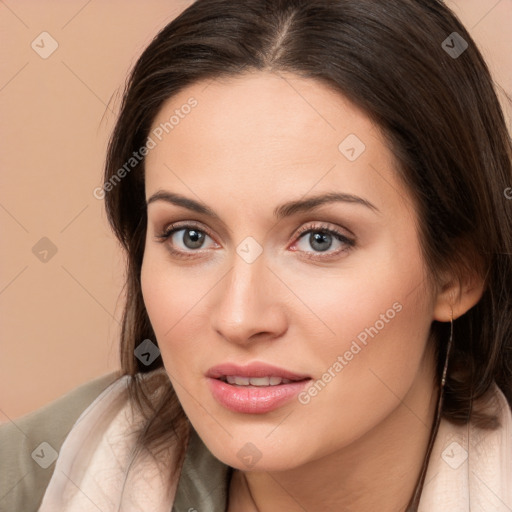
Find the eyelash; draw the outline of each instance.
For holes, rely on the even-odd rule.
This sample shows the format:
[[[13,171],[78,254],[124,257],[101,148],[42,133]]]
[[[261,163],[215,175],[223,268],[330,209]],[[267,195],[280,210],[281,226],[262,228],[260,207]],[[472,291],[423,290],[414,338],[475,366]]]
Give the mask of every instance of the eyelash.
[[[354,248],[356,244],[356,240],[348,237],[336,229],[331,228],[324,224],[309,224],[299,229],[295,236],[295,240],[294,244],[307,234],[313,232],[317,232],[331,235],[347,246],[336,251],[327,253],[324,257],[321,252],[306,251],[304,257],[308,259],[319,260],[325,260],[334,258],[342,253],[347,252]],[[198,231],[207,235],[213,240],[213,237],[209,231],[193,223],[175,223],[166,227],[164,231],[160,234],[155,236],[158,241],[162,243],[166,242],[173,234],[184,229],[190,229]],[[201,250],[190,250],[190,252],[185,252],[175,249],[169,245],[168,250],[175,256],[185,259],[195,257],[195,253],[201,252]]]

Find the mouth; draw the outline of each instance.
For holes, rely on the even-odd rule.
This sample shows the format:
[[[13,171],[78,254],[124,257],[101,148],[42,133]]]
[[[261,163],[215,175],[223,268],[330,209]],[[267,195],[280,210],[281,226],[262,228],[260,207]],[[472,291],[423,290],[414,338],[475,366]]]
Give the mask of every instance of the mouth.
[[[208,386],[212,395],[220,405],[234,412],[248,414],[264,414],[291,402],[306,386],[312,379],[309,375],[300,374],[281,368],[263,363],[255,362],[245,366],[241,366],[229,363],[213,367],[206,374]]]
[[[224,382],[235,385],[246,386],[250,385],[257,386],[270,386],[305,380],[312,376],[296,372],[265,363],[256,361],[244,366],[229,362],[214,366],[206,372],[206,377],[216,379],[220,379]]]
[[[224,375],[217,378],[219,380],[228,384],[241,387],[261,387],[276,386],[309,380],[309,377],[304,378],[288,379],[283,377],[275,376],[253,377],[249,377],[229,375]]]

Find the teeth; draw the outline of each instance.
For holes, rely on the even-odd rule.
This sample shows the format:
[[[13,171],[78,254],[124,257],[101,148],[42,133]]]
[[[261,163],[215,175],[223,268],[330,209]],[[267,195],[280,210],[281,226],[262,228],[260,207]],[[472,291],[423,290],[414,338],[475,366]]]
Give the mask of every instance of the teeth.
[[[249,385],[250,381],[250,379],[245,377],[232,377],[232,382],[229,382],[229,377],[228,379],[228,383],[239,385]]]
[[[237,385],[242,386],[246,386],[250,385],[255,386],[273,386],[292,382],[291,380],[273,376],[269,377],[250,378],[237,376],[226,376],[225,378],[228,383]]]

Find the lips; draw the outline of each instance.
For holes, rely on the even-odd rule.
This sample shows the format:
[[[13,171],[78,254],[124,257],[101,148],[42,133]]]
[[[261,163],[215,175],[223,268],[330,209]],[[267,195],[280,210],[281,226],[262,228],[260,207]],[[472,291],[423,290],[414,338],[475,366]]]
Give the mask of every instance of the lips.
[[[227,363],[212,367],[206,374],[208,386],[213,396],[220,405],[234,412],[246,414],[262,414],[267,413],[287,404],[302,391],[311,377],[306,375],[263,363],[256,362],[243,366]]]

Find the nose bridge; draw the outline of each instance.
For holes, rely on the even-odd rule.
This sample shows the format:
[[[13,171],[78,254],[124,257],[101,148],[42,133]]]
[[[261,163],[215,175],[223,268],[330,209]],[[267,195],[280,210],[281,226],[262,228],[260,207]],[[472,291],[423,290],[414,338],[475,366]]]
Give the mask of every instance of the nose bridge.
[[[234,258],[232,268],[227,277],[223,292],[222,302],[224,307],[223,315],[227,319],[229,317],[234,324],[245,322],[250,319],[251,313],[256,313],[256,310],[260,309],[265,277],[264,273],[269,271],[265,267],[265,263],[264,259],[261,255],[250,263],[238,254]]]
[[[270,337],[278,335],[285,327],[285,320],[284,313],[280,308],[278,294],[270,291],[269,287],[273,287],[272,282],[275,278],[267,265],[266,259],[261,251],[256,255],[256,248],[251,241],[245,241],[240,244],[234,257],[232,267],[225,277],[220,287],[220,295],[212,316],[212,327],[225,338],[233,342],[242,343],[249,340],[255,334],[266,333]]]

